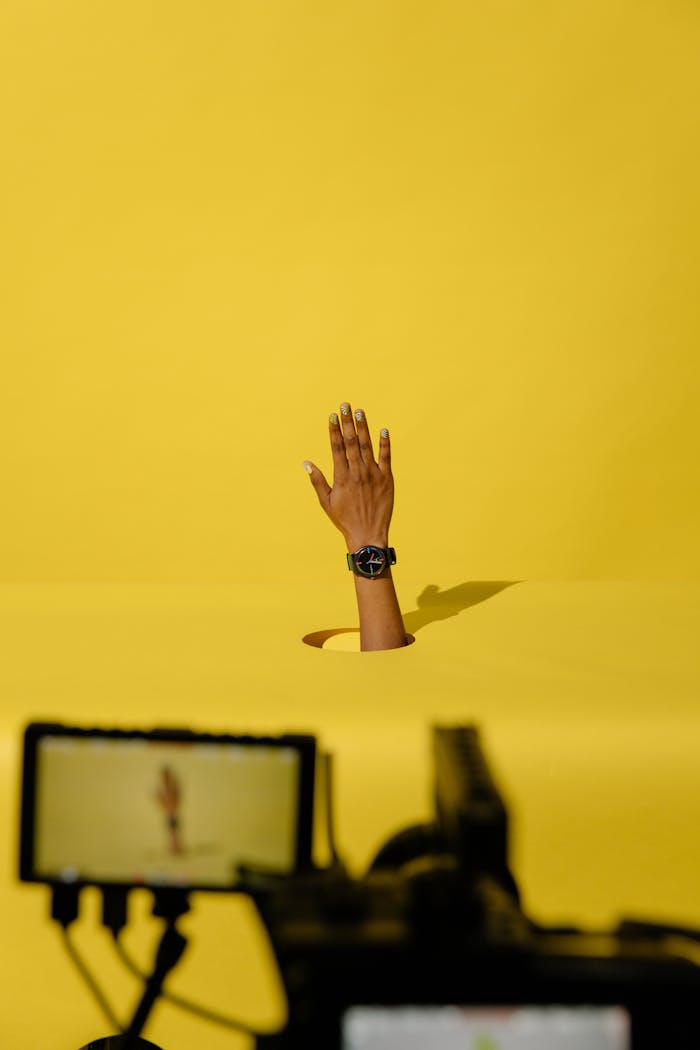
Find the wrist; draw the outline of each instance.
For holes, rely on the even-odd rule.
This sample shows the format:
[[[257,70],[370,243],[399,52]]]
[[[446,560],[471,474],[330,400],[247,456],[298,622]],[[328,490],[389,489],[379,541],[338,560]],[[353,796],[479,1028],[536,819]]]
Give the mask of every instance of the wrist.
[[[363,534],[346,535],[345,540],[348,552],[353,553],[364,547],[371,546],[375,546],[384,549],[389,548],[388,533],[361,533]]]

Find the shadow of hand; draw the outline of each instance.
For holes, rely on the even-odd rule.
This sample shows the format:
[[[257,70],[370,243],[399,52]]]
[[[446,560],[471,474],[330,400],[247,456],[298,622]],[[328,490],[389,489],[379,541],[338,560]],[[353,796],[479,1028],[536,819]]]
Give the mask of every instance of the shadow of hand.
[[[410,643],[414,640],[415,633],[427,624],[458,615],[462,610],[485,601],[507,588],[522,581],[469,581],[443,591],[435,584],[428,584],[417,598],[417,609],[403,614],[404,627]],[[336,635],[351,634],[359,634],[359,628],[331,628],[304,635],[304,643],[322,649],[325,643]]]
[[[443,591],[435,584],[428,584],[417,598],[418,609],[403,614],[404,625],[407,632],[414,634],[423,627],[430,623],[455,616],[465,609],[487,600],[503,590],[522,581],[469,581]]]

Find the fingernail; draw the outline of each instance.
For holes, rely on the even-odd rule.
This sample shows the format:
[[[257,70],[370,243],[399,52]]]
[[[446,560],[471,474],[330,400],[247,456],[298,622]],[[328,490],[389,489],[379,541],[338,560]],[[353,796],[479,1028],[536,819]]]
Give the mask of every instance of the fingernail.
[[[344,403],[340,405],[341,413],[345,416],[349,415],[350,413],[350,407],[349,403]]]
[[[337,413],[333,412],[331,412],[329,418],[329,422],[334,425],[338,425],[338,417]]]
[[[303,464],[304,468],[309,475],[312,473],[312,466],[308,461],[304,461]]]
[[[389,433],[387,428],[382,428],[380,432],[382,438],[387,438],[389,437]]]
[[[364,416],[363,410],[361,409],[356,409],[354,414],[355,418],[358,422],[363,420]]]

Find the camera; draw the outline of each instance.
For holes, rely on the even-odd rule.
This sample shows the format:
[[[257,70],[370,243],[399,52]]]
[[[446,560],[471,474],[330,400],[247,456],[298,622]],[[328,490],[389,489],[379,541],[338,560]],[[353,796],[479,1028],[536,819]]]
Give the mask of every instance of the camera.
[[[328,871],[295,876],[268,890],[249,886],[272,939],[288,995],[290,1016],[285,1032],[258,1042],[260,1049],[310,1047],[328,1050],[591,1050],[644,1050],[662,1047],[687,1050],[700,1046],[700,971],[697,932],[647,923],[621,922],[616,929],[597,933],[539,926],[525,915],[508,861],[508,815],[474,726],[436,727],[432,730],[435,820],[400,831],[381,848],[362,879],[353,880],[337,865]]]
[[[99,885],[108,893],[145,885],[153,889],[172,936],[184,895],[191,889],[249,893],[271,938],[288,1000],[288,1022],[280,1033],[256,1036],[258,1050],[645,1050],[696,1050],[700,1043],[700,952],[698,931],[626,919],[613,929],[596,931],[538,925],[525,914],[508,858],[508,813],[485,756],[477,726],[433,726],[434,820],[399,831],[382,846],[363,877],[351,877],[333,847],[331,864],[321,869],[312,862],[313,795],[321,779],[330,796],[330,776],[320,777],[317,743],[313,736],[250,737],[216,736],[181,730],[136,731],[83,729],[34,723],[25,731],[20,854],[20,878],[50,883],[56,899],[85,885]],[[177,945],[129,1030],[133,1039],[141,1030],[167,970],[179,957]]]

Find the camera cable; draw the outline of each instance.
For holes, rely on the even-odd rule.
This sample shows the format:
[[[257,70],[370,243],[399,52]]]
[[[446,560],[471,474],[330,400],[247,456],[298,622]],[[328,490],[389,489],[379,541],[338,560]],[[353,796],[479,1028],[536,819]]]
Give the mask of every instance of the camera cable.
[[[51,916],[61,927],[63,945],[68,955],[111,1026],[118,1033],[124,1033],[124,1027],[119,1021],[104,992],[77,948],[68,929],[78,916],[79,887],[55,885],[52,889],[51,908]]]
[[[102,924],[109,930],[117,954],[126,969],[141,981],[146,982],[149,977],[135,962],[125,948],[120,935],[127,924],[127,907],[128,891],[122,887],[105,887],[102,894],[103,901]],[[207,1021],[254,1038],[258,1036],[272,1033],[259,1032],[243,1022],[161,988],[160,998]],[[185,912],[188,907],[186,894],[179,902],[173,898],[173,894],[167,894],[159,901],[157,894],[153,913],[161,916],[169,914],[174,905],[176,914]]]
[[[64,947],[82,978],[94,997],[108,1022],[117,1033],[123,1033],[124,1027],[118,1020],[115,1013],[100,986],[77,949],[68,929],[64,927],[62,932]]]
[[[259,1032],[244,1023],[233,1018],[203,1006],[177,994],[163,990],[160,997],[164,1000],[205,1020],[255,1038],[266,1033]],[[117,953],[124,966],[135,976],[141,980],[145,980],[147,976],[137,965],[126,950],[123,944],[118,932],[112,931],[114,945]]]

